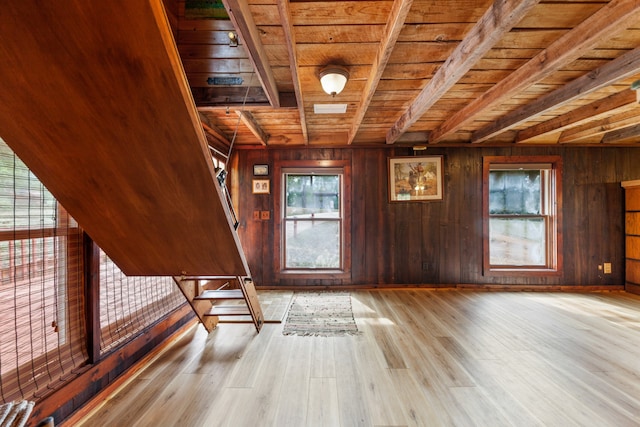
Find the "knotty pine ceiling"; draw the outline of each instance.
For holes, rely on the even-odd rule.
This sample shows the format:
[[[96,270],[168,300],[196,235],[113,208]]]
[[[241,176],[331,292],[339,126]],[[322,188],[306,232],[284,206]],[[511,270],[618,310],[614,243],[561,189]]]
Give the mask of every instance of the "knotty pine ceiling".
[[[219,152],[227,153],[229,145],[281,147],[324,146],[455,145],[469,146],[527,144],[622,145],[637,144],[640,139],[640,108],[632,83],[640,78],[640,1],[427,0],[335,1],[222,0],[230,20],[199,17],[191,0],[164,1],[183,65],[210,145]],[[346,65],[351,75],[343,92],[333,98],[322,91],[317,73],[327,64]],[[346,114],[314,114],[314,104],[347,103]],[[211,84],[215,78],[241,78],[241,85]],[[228,34],[231,30],[239,36],[238,46],[230,46]]]

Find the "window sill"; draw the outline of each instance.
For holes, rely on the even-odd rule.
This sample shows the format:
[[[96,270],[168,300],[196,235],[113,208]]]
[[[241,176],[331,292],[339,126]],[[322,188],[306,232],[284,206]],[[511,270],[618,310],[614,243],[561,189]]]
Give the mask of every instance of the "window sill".
[[[560,276],[564,273],[560,270],[555,269],[533,268],[491,268],[487,271],[486,269],[483,273],[484,276],[518,276],[537,277]]]
[[[280,278],[311,278],[334,279],[341,279],[350,278],[351,276],[350,271],[338,270],[303,270],[292,269],[288,270],[282,270],[275,275]]]

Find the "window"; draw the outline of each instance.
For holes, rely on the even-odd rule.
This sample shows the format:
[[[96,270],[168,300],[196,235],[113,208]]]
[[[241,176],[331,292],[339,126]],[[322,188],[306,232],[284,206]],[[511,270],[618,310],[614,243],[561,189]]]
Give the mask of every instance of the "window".
[[[40,398],[54,390],[60,383],[73,378],[86,361],[84,309],[82,304],[84,297],[81,250],[82,242],[80,231],[77,225],[27,167],[0,138],[0,311],[3,317],[0,326],[0,404],[23,398],[32,399]]]
[[[345,273],[349,266],[346,250],[348,239],[348,220],[345,216],[347,201],[346,181],[348,174],[343,167],[299,167],[279,167],[281,203],[277,214],[280,220],[278,228],[280,245],[278,265],[279,272],[301,274],[328,274]]]
[[[559,274],[561,267],[561,236],[560,232],[561,202],[561,158],[554,156],[539,156],[535,157],[485,157],[484,162],[484,274],[525,271],[543,274]]]

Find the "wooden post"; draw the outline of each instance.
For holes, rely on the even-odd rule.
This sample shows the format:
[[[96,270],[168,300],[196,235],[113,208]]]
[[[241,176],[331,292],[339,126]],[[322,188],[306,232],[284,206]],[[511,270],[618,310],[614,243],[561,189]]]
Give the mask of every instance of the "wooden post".
[[[100,249],[85,231],[83,234],[83,269],[84,273],[86,322],[87,344],[88,362],[93,365],[100,360],[100,254]]]

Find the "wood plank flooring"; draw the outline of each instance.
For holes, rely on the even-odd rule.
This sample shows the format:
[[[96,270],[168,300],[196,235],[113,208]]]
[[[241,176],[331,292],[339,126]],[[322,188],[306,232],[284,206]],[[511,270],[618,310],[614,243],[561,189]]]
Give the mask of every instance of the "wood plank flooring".
[[[283,324],[265,324],[259,335],[251,324],[222,324],[208,336],[199,324],[160,355],[156,360],[84,420],[85,426],[342,426],[640,426],[640,297],[624,293],[522,293],[424,290],[352,291],[353,311],[361,334],[342,338],[282,336]]]

